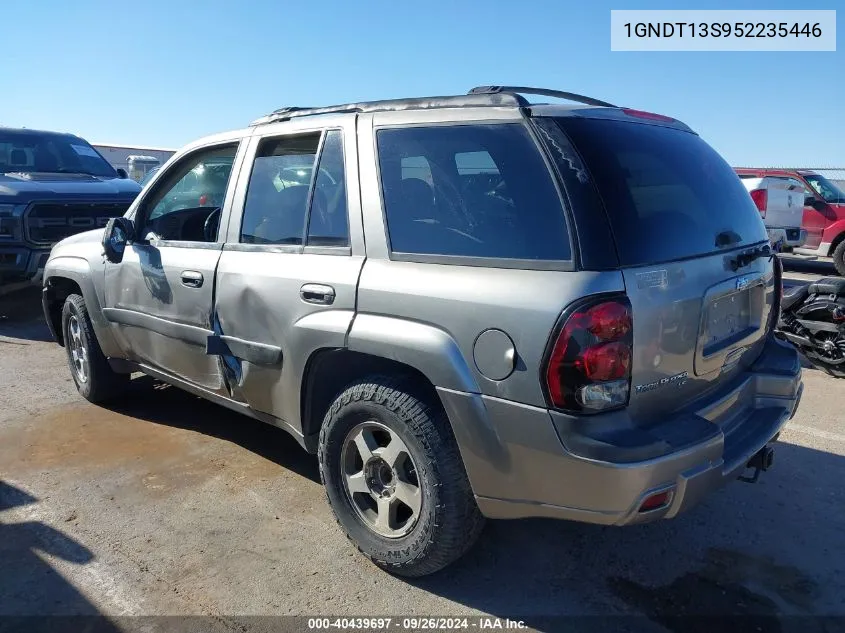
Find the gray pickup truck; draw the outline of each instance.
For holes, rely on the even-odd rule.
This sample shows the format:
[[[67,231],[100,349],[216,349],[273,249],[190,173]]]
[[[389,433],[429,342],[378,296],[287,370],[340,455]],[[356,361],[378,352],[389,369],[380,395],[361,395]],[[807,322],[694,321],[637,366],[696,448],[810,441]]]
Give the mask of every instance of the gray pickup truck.
[[[797,351],[772,336],[781,297],[780,273],[759,214],[736,174],[700,137],[678,120],[560,91],[512,87],[481,87],[467,95],[281,109],[238,131],[207,137],[184,148],[150,180],[125,216],[56,245],[46,265],[43,308],[81,395],[95,403],[116,397],[137,370],[291,433],[318,461],[329,504],[349,539],[376,564],[398,575],[419,576],[442,569],[469,549],[487,518],[552,517],[617,526],[675,517],[728,480],[755,478],[772,465],[772,443],[795,412],[803,389]],[[525,94],[564,98],[575,105],[531,103]]]
[[[137,183],[120,175],[90,144],[78,136],[27,129],[0,128],[0,284],[36,279],[42,271],[52,246],[65,237],[95,228],[103,228],[109,219],[123,215],[141,189]]]

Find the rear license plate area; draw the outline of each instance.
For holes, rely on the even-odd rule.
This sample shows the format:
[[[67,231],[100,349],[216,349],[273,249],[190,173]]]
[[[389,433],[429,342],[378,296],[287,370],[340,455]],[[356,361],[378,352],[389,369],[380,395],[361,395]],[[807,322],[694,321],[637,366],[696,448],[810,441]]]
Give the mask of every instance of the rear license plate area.
[[[706,313],[703,355],[706,357],[723,350],[729,345],[746,337],[754,328],[754,321],[751,308],[752,302],[752,294],[757,288],[748,288],[714,299],[709,305]]]

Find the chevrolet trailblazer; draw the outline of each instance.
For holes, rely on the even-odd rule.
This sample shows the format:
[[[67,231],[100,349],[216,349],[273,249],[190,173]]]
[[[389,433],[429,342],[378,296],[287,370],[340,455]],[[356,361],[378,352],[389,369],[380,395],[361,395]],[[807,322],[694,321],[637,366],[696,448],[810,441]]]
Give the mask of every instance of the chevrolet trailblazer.
[[[772,465],[772,444],[799,404],[803,384],[796,350],[773,337],[782,286],[760,214],[732,168],[691,129],[672,118],[554,90],[489,86],[462,95],[278,110],[243,129],[202,139],[186,147],[152,177],[126,214],[104,228],[68,238],[54,247],[44,275],[43,309],[82,396],[97,403],[119,395],[133,371],[141,371],[236,411],[283,428],[317,457],[328,501],[341,528],[363,554],[392,573],[418,577],[441,569],[469,550],[487,518],[549,517],[620,526],[674,517],[750,467],[754,478]],[[566,99],[575,105],[531,103],[526,93]]]

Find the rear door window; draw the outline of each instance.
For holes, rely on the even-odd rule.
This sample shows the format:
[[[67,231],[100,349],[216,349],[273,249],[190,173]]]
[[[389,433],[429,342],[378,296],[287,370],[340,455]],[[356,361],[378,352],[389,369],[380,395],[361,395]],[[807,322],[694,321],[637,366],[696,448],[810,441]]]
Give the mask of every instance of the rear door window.
[[[307,238],[307,246],[349,246],[349,232],[342,134],[341,130],[330,130],[326,134],[318,164],[311,205]]]
[[[718,153],[693,133],[656,125],[574,117],[558,118],[559,124],[580,154],[593,181],[591,185],[584,179],[583,185],[596,187],[605,207],[615,239],[620,262],[624,266],[646,265],[712,253],[724,248],[765,241],[767,234],[753,201],[733,170]]]
[[[313,169],[320,140],[320,133],[266,139],[261,141],[250,176],[242,222],[240,239],[242,243],[270,245],[302,245]]]
[[[524,260],[571,260],[570,242],[561,202],[551,174],[538,147],[523,124],[507,123],[486,125],[452,125],[378,130],[377,137],[381,181],[391,250],[396,253]]]

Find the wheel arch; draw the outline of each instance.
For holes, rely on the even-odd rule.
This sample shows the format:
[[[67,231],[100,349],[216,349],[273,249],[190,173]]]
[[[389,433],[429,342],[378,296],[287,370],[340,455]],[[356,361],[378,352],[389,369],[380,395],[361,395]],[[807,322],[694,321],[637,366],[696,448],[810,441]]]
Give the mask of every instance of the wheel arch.
[[[428,403],[445,411],[434,384],[421,370],[408,364],[382,356],[350,350],[346,348],[323,348],[313,352],[307,361],[301,384],[300,402],[302,429],[305,446],[309,452],[316,453],[318,437],[325,415],[335,398],[350,384],[365,377],[375,375],[406,376],[413,387],[415,395],[424,399]]]
[[[42,299],[45,318],[53,337],[60,346],[64,346],[64,332],[62,326],[62,314],[63,306],[68,296],[72,294],[78,294],[84,297],[82,289],[76,281],[68,277],[56,275],[46,279]]]
[[[121,351],[110,330],[109,324],[103,315],[99,298],[96,291],[89,262],[85,258],[64,256],[50,259],[44,271],[42,304],[47,322],[58,343],[64,345],[61,323],[61,313],[64,302],[69,294],[79,293],[86,303],[93,328],[102,351],[108,357],[122,357]]]
[[[835,237],[831,243],[829,254],[832,256],[833,253],[836,249],[845,239],[845,226],[843,226],[841,232]]]
[[[845,238],[845,219],[840,219],[825,228],[822,237],[822,242],[830,243],[830,249],[823,255],[832,256],[835,249]]]

